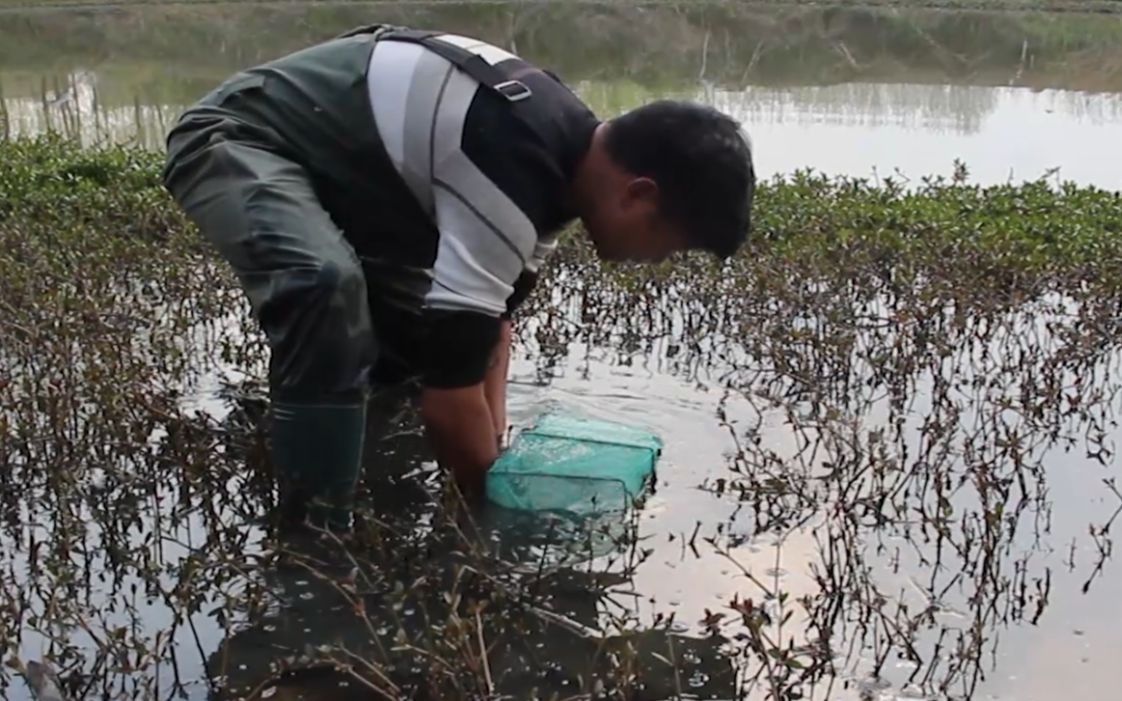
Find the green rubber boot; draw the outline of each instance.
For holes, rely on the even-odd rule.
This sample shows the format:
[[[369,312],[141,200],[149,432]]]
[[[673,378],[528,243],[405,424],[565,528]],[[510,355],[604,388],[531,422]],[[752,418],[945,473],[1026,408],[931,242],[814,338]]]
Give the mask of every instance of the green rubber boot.
[[[356,484],[360,469],[364,440],[366,407],[365,402],[340,404],[275,402],[272,407],[272,456],[280,486],[282,530],[305,524],[342,533],[350,531]]]

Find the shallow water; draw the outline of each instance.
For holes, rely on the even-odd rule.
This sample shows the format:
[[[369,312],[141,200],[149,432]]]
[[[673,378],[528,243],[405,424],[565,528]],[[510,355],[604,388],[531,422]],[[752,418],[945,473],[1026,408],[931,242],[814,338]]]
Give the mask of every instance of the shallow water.
[[[1017,533],[1000,543],[1002,585],[967,585],[951,577],[965,563],[952,556],[939,558],[939,568],[933,571],[931,543],[917,545],[905,524],[870,530],[861,539],[870,576],[884,592],[920,610],[932,591],[947,588],[929,628],[922,624],[916,646],[928,667],[938,630],[967,630],[977,610],[988,607],[1004,611],[985,623],[988,631],[978,663],[964,672],[948,690],[952,698],[1039,700],[1059,698],[1098,698],[1122,680],[1110,662],[1119,647],[1115,585],[1122,571],[1109,557],[1098,573],[1099,550],[1087,536],[1088,529],[1111,523],[1122,506],[1122,499],[1103,486],[1103,480],[1116,474],[1111,462],[1104,466],[1084,454],[1081,446],[1068,450],[1058,447],[1032,451],[1040,456],[1047,494],[1017,515]],[[668,440],[659,473],[658,492],[643,512],[641,532],[658,545],[654,558],[640,566],[634,578],[634,589],[652,598],[638,607],[647,617],[671,610],[695,632],[708,610],[721,610],[734,594],[759,596],[758,588],[741,576],[730,558],[796,600],[807,595],[817,603],[825,591],[811,574],[829,567],[823,551],[830,511],[846,504],[825,502],[798,527],[752,528],[758,517],[749,504],[718,497],[700,488],[728,475],[729,456],[739,449],[715,415],[719,404],[728,423],[741,427],[761,422],[761,449],[792,459],[798,452],[799,437],[779,410],[759,412],[746,401],[721,403],[719,374],[682,378],[650,359],[624,369],[607,360],[571,362],[547,389],[517,388],[513,394],[519,418],[532,416],[546,401],[604,418],[649,425]],[[858,645],[836,662],[850,689],[836,688],[827,696],[822,684],[811,698],[856,699],[880,687],[861,683],[879,652],[874,636],[862,636]],[[931,410],[931,383],[921,379],[908,396],[913,403],[901,445],[917,452],[931,436],[919,428]],[[900,659],[881,670],[887,682],[875,698],[949,698],[925,693],[907,683],[919,662]],[[1020,576],[1031,582],[1049,580],[1051,593],[1038,620],[1017,612],[1017,595],[1010,584]],[[886,426],[886,401],[866,406],[860,430],[865,436]],[[805,611],[797,606],[788,634],[805,640]],[[844,652],[854,630],[838,623],[836,645]],[[532,378],[534,363],[524,360],[515,365],[514,377]],[[1122,435],[1114,423],[1102,442],[1115,447]],[[694,550],[686,545],[700,523],[698,545],[708,536],[716,538]],[[972,497],[965,493],[954,500],[969,512]],[[948,376],[972,372],[962,365],[947,369]],[[965,411],[984,410],[967,400]],[[960,424],[968,427],[974,420],[964,415]],[[1117,368],[1117,356],[1103,361]],[[977,553],[965,561],[977,567]],[[594,359],[613,355],[593,352]]]
[[[510,412],[516,426],[553,405],[650,427],[666,442],[656,492],[640,512],[640,534],[653,553],[586,624],[604,624],[624,610],[644,624],[673,612],[679,633],[700,637],[707,612],[725,611],[732,596],[759,598],[764,587],[788,593],[792,620],[776,635],[801,642],[813,637],[811,621],[821,621],[837,651],[837,682],[814,687],[814,699],[978,698],[1022,701],[1111,698],[1122,680],[1119,670],[1122,568],[1101,550],[1110,538],[1088,534],[1110,522],[1122,502],[1102,481],[1117,474],[1112,457],[1103,465],[1087,453],[1099,443],[1113,448],[1122,437],[1109,412],[1093,446],[1094,416],[1067,426],[1076,439],[1024,447],[1027,461],[1039,460],[1038,481],[1028,479],[1028,498],[1007,500],[1010,529],[987,531],[969,469],[961,469],[949,502],[978,539],[992,538],[991,551],[933,555],[930,535],[918,536],[906,510],[890,522],[848,533],[838,513],[859,508],[835,488],[794,480],[819,496],[805,504],[783,492],[761,504],[716,485],[745,479],[744,470],[814,476],[824,469],[823,458],[803,449],[823,442],[824,454],[846,454],[801,423],[802,434],[790,422],[803,408],[796,393],[785,405],[766,407],[747,381],[730,397],[724,389],[745,366],[720,359],[722,352],[741,352],[710,335],[708,350],[681,355],[670,351],[673,337],[624,353],[622,341],[567,341],[559,364],[542,370],[549,350],[529,340],[512,365]],[[951,176],[957,158],[980,183],[1051,176],[1118,190],[1122,184],[1122,96],[1108,74],[1089,93],[1063,87],[1086,87],[1062,69],[1064,59],[1030,61],[1028,49],[966,74],[903,61],[922,41],[889,56],[859,52],[866,15],[809,15],[833,61],[751,70],[756,42],[745,39],[738,54],[711,20],[677,25],[670,10],[648,10],[642,16],[689,69],[652,77],[628,60],[570,66],[576,88],[604,117],[660,95],[690,96],[727,109],[753,133],[761,176],[783,175],[800,168],[865,177]],[[93,143],[107,139],[158,147],[164,131],[184,105],[244,60],[270,52],[268,38],[255,37],[249,56],[202,33],[194,50],[199,58],[160,65],[157,55],[100,55],[88,45],[25,64],[6,58],[0,68],[6,131],[13,136],[55,129]],[[231,667],[250,682],[264,678],[269,659],[257,646],[324,638],[345,624],[311,608],[287,637],[274,631],[290,613],[252,620]],[[929,606],[929,615],[915,624],[917,660],[909,660],[888,636],[890,615],[860,631],[873,607],[845,587],[827,587],[816,576],[831,571],[847,574],[917,611]],[[414,509],[422,523],[429,510],[431,466],[407,439],[390,456],[400,490],[371,495],[374,509]],[[178,627],[179,670],[193,698],[207,695],[198,647],[210,658],[232,637],[213,618],[198,616],[193,629]],[[962,388],[962,435],[952,440],[957,462],[1007,460],[990,434],[978,430],[969,413],[993,400]],[[922,426],[933,411],[933,372],[912,379],[906,422],[891,450],[916,452],[934,438]],[[858,392],[845,407],[856,421],[855,435],[868,439],[887,423],[891,408]],[[462,32],[499,33],[496,15],[441,10]],[[205,383],[194,396],[200,407],[220,418],[228,409]],[[1096,361],[1106,387],[1117,382],[1118,354],[1113,351]],[[519,42],[527,55],[551,56],[549,42],[528,32]],[[169,627],[166,610],[155,604],[141,615],[154,631]],[[327,36],[354,24],[349,15],[303,31]],[[81,20],[136,31],[134,14]],[[872,66],[839,82],[846,51]],[[944,371],[959,380],[982,361],[966,355]],[[20,651],[25,660],[43,655],[37,636],[25,632]],[[959,635],[980,645],[971,654],[947,655],[949,644]],[[893,498],[913,507],[926,502],[903,483]],[[707,690],[707,667],[677,684]],[[331,698],[338,687],[316,688],[314,680],[305,687],[310,698]],[[875,660],[887,652],[880,682],[868,679]],[[977,56],[982,62],[986,21],[979,19]],[[411,10],[419,21],[445,18],[436,11]],[[278,586],[301,592],[310,585],[291,578]],[[746,449],[745,437],[753,425],[761,443]],[[596,36],[572,34],[591,53]],[[0,27],[23,19],[19,13],[2,13]],[[754,28],[766,25],[766,13],[743,20]],[[850,548],[842,558],[829,546],[842,540]],[[158,686],[169,690],[173,672],[164,670]],[[184,554],[171,543],[165,556],[173,562]],[[1033,333],[1041,347],[1064,344]],[[28,698],[17,681],[8,698]],[[188,522],[178,537],[199,537]],[[949,680],[945,694],[933,692],[939,679]],[[274,52],[295,39],[278,37]],[[534,21],[512,14],[502,22]],[[957,548],[973,540],[959,532]],[[1019,330],[1039,328],[1025,318]],[[948,643],[935,652],[942,631]],[[741,566],[761,581],[742,576]]]

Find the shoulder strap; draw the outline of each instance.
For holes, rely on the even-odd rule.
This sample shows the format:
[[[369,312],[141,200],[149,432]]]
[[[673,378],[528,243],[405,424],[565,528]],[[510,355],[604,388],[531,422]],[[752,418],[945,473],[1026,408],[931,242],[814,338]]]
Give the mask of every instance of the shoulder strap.
[[[439,40],[440,32],[410,29],[395,29],[377,37],[381,41],[402,41],[420,44],[449,61],[458,68],[491,90],[498,93],[510,101],[515,102],[531,97],[533,91],[515,76],[508,75],[497,69],[477,54],[454,44]]]
[[[378,23],[373,24],[362,25],[335,36],[333,40],[355,37],[364,34],[377,34],[397,29],[395,26]]]
[[[398,41],[419,44],[444,58],[488,89],[502,96],[512,103],[530,98],[533,94],[530,88],[520,80],[522,76],[537,72],[541,72],[560,82],[555,76],[537,67],[526,67],[508,72],[496,68],[476,53],[452,43],[440,40],[441,32],[386,25],[371,25],[353,30],[343,36],[353,36],[364,33],[375,34],[375,41]],[[542,126],[522,117],[522,122],[541,138],[544,143],[549,143],[550,136],[542,131]]]

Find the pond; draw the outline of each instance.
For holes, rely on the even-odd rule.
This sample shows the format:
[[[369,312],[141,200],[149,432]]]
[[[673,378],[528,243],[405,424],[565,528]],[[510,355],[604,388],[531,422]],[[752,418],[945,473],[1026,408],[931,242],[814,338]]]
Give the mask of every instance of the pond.
[[[511,422],[519,427],[551,406],[649,427],[665,441],[656,486],[620,547],[571,568],[552,594],[568,632],[527,633],[551,674],[511,673],[527,659],[514,645],[493,651],[494,675],[509,674],[514,694],[579,692],[599,647],[578,642],[622,627],[639,631],[631,648],[651,681],[644,698],[732,698],[734,686],[748,687],[747,698],[775,698],[775,669],[752,656],[751,645],[791,649],[792,670],[829,662],[833,670],[784,687],[814,699],[1101,699],[1118,694],[1122,571],[1111,557],[1110,527],[1122,507],[1113,458],[1120,377],[1114,311],[1059,293],[998,310],[945,307],[900,290],[800,286],[787,269],[752,274],[731,300],[718,282],[593,274],[581,257],[560,260],[549,274],[552,296],[536,298],[521,321],[511,376]],[[916,186],[935,175],[985,184],[1038,178],[1122,190],[1122,18],[1109,15],[815,9],[712,4],[544,3],[188,4],[45,10],[0,7],[0,83],[3,135],[16,137],[56,131],[90,145],[117,141],[161,149],[162,135],[184,105],[236,68],[372,20],[435,26],[488,39],[555,68],[604,117],[663,95],[703,100],[736,115],[752,132],[761,176],[787,176],[802,169]],[[298,568],[211,583],[215,593],[185,621],[162,603],[143,577],[88,574],[89,619],[140,628],[161,653],[115,668],[116,682],[98,681],[91,659],[70,688],[94,698],[186,692],[189,697],[365,698],[369,690],[345,676],[312,673],[277,686],[276,664],[341,638],[369,655],[374,638],[389,640],[425,609],[407,602],[363,628],[330,585]],[[181,449],[229,482],[217,520],[188,515],[162,530],[150,520],[187,488],[170,480],[143,495],[152,505],[121,506],[105,483],[105,503],[132,511],[145,526],[118,535],[140,551],[158,541],[160,565],[179,573],[191,554],[219,543],[230,560],[252,562],[264,531],[239,472],[252,459],[262,359],[236,313],[191,309],[187,350],[225,342],[226,349],[175,402],[200,413],[183,435],[219,425],[232,438],[210,466],[202,448]],[[401,558],[436,530],[437,479],[410,412],[394,401],[371,433],[365,505],[374,517],[418,530],[393,547]],[[20,578],[40,576],[33,553],[58,519],[97,520],[97,514],[21,504],[15,495],[21,538],[4,548],[1,604],[17,606]],[[539,523],[505,526],[494,514],[499,548],[514,567],[555,567]],[[767,612],[769,622],[718,652],[706,630],[738,620],[747,599]],[[32,624],[3,636],[20,660],[42,659],[59,631]],[[359,572],[382,602],[392,600],[393,583]],[[89,646],[96,626],[65,631],[74,647]],[[267,580],[264,600],[238,599],[259,575]],[[85,554],[85,562],[111,570],[112,550]],[[5,698],[32,698],[18,677],[11,677]],[[54,597],[35,587],[44,619]],[[598,577],[608,582],[606,596],[589,596]],[[137,442],[163,445],[167,436],[141,434]],[[87,538],[100,546],[115,539],[98,531]]]

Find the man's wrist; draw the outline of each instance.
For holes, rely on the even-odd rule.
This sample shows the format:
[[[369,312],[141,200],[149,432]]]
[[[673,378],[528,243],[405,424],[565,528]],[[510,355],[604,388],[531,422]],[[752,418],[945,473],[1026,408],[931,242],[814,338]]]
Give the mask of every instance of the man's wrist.
[[[450,470],[462,491],[478,491],[481,487],[487,471],[500,451],[493,441],[493,422],[481,386],[453,390],[444,390],[437,388],[426,388],[422,393],[422,415],[438,461],[444,467]]]

